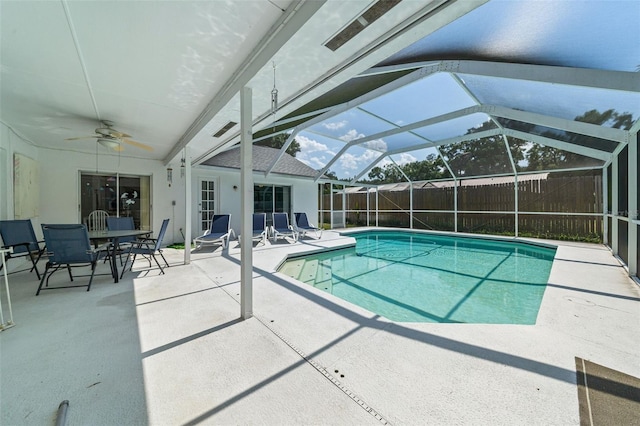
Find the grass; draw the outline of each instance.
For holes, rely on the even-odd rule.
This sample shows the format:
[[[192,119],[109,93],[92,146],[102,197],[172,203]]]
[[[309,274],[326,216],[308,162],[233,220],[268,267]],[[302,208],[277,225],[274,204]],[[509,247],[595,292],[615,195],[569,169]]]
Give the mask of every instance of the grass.
[[[168,245],[167,248],[178,249],[182,249],[183,251],[185,247],[184,243],[173,243],[175,244]],[[191,248],[194,248],[194,246],[195,245],[191,244]]]

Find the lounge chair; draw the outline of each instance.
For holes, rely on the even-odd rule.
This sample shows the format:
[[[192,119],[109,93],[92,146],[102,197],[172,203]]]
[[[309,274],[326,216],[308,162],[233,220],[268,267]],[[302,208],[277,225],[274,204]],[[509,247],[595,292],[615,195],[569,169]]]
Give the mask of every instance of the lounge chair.
[[[228,246],[228,242],[234,231],[230,228],[230,214],[221,214],[219,215],[213,215],[211,220],[210,229],[206,231],[203,235],[197,237],[193,240],[196,250],[200,248],[205,244],[210,244],[221,243],[223,249]]]
[[[305,236],[307,232],[314,232],[317,238],[321,238],[323,229],[315,226],[309,223],[306,213],[302,212],[294,213],[294,217],[295,221],[294,228],[298,234],[298,238],[301,238]]]
[[[266,213],[253,213],[253,228],[252,241],[256,240],[264,245],[266,242],[267,236],[266,217]]]
[[[44,273],[41,278],[36,297],[40,294],[41,290],[45,290],[80,287],[87,287],[87,291],[90,290],[98,260],[107,252],[108,246],[103,246],[97,249],[92,249],[86,226],[81,224],[43,224],[42,228],[46,245],[46,255],[48,259]],[[49,279],[58,269],[63,268],[68,270],[70,281],[75,281],[70,268],[75,267],[86,267],[91,266],[91,272],[88,284],[49,287]]]
[[[127,255],[123,269],[121,273],[120,278],[124,275],[131,254],[133,254],[133,258],[131,262],[130,270],[131,270],[135,261],[137,255],[141,255],[148,260],[150,269],[152,265],[151,260],[152,258],[159,267],[161,274],[165,274],[163,268],[156,258],[156,254],[159,254],[162,258],[166,266],[169,267],[169,265],[162,253],[161,245],[170,219],[164,219],[160,230],[157,239],[149,238],[137,241],[131,243],[131,246],[127,253]]]
[[[6,220],[0,221],[0,234],[3,243],[2,248],[12,248],[14,252],[5,254],[5,260],[15,258],[28,256],[32,265],[30,272],[35,270],[38,279],[41,279],[37,264],[43,253],[44,249],[39,246],[45,241],[38,241],[36,237],[30,218],[24,220]],[[2,268],[2,264],[0,264],[0,271]],[[22,272],[22,270],[12,272]]]
[[[288,213],[273,213],[272,238],[273,242],[276,242],[278,238],[284,238],[289,237],[293,238],[293,241],[296,242],[298,237],[297,233],[289,223]]]

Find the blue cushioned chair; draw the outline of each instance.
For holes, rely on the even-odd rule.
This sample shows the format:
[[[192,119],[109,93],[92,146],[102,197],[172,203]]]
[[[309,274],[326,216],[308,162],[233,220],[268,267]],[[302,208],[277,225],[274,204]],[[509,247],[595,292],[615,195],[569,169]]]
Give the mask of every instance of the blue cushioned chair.
[[[234,231],[230,227],[230,214],[218,214],[212,216],[210,227],[203,235],[196,237],[193,241],[196,249],[200,248],[205,244],[210,244],[221,243],[223,249],[227,247],[229,240]]]
[[[317,238],[321,238],[323,230],[309,223],[306,213],[302,212],[294,213],[295,225],[294,223],[294,228],[298,233],[300,239],[308,232],[314,232]]]
[[[95,270],[98,260],[105,254],[108,247],[106,246],[94,250],[91,245],[86,226],[81,224],[43,224],[42,226],[46,247],[46,255],[48,259],[44,273],[40,281],[36,296],[40,294],[41,290],[57,289],[79,287],[87,287],[87,291],[89,291],[95,274]],[[79,285],[48,287],[50,277],[59,269],[65,266],[68,271],[70,279],[73,283],[74,279],[71,270],[72,267],[85,267],[90,265],[91,269],[90,279],[87,285]]]
[[[273,213],[272,238],[275,243],[279,237],[285,239],[287,237],[291,237],[295,243],[297,240],[297,233],[289,223],[288,213]]]
[[[266,242],[267,234],[266,217],[266,213],[253,213],[252,240],[256,240],[264,245]]]

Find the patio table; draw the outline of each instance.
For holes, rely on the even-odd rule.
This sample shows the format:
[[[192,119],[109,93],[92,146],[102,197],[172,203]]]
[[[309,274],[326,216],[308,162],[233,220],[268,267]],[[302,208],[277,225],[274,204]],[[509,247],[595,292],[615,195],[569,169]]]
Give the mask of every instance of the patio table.
[[[119,241],[121,238],[128,237],[146,235],[152,234],[152,230],[100,230],[98,231],[92,231],[88,232],[89,238],[92,242],[96,240],[107,240],[111,242],[111,261],[112,273],[115,283],[119,283],[119,277],[116,258],[116,253]]]

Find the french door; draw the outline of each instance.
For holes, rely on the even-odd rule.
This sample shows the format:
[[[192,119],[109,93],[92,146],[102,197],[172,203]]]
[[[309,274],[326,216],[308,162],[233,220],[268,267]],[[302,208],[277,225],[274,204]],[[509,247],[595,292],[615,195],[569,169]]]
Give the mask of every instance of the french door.
[[[217,209],[217,196],[216,191],[217,185],[216,180],[210,180],[200,179],[198,206],[198,218],[200,230],[201,233],[209,229],[212,215],[216,213]]]
[[[133,217],[136,229],[147,230],[151,229],[151,181],[150,176],[141,176],[118,174],[105,174],[80,172],[80,215],[81,223],[85,223],[90,213],[95,210],[105,210],[110,216]]]

